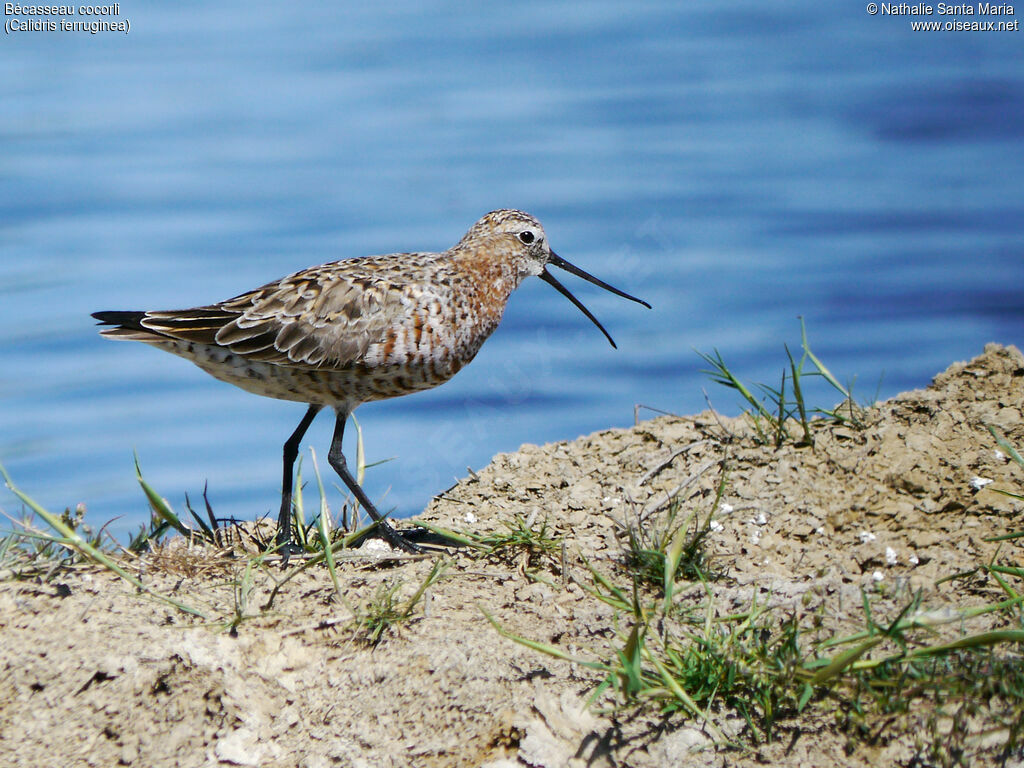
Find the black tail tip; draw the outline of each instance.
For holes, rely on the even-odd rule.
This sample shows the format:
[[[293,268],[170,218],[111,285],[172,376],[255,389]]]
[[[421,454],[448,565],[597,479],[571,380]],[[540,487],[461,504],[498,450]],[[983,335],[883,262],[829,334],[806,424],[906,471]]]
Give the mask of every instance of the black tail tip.
[[[139,311],[102,311],[91,313],[91,317],[97,320],[102,325],[108,325],[134,327],[140,327],[140,322],[146,313]]]

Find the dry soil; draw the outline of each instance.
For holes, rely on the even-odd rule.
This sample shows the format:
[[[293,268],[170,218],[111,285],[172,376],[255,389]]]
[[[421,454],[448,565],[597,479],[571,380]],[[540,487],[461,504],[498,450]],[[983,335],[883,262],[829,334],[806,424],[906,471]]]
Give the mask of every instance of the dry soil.
[[[990,345],[981,356],[940,373],[929,388],[903,394],[862,412],[863,426],[819,426],[812,447],[762,445],[747,418],[729,419],[710,412],[687,418],[667,417],[503,455],[435,499],[419,519],[460,531],[500,531],[518,517],[564,541],[564,549],[545,559],[489,558],[455,547],[421,559],[358,550],[339,561],[340,601],[325,567],[310,568],[282,586],[269,609],[263,606],[282,571],[277,563],[245,572],[246,557],[223,558],[180,540],[129,565],[153,589],[204,611],[207,621],[178,611],[98,567],[77,566],[27,578],[15,567],[0,586],[0,764],[36,766],[531,766],[921,765],[914,732],[888,732],[877,740],[855,739],[822,707],[786,726],[775,741],[744,751],[712,743],[708,731],[687,717],[583,707],[601,676],[585,668],[546,656],[498,635],[481,608],[511,632],[590,658],[608,658],[616,641],[613,609],[586,593],[592,581],[584,560],[612,574],[623,560],[625,528],[641,519],[656,520],[674,498],[682,514],[715,512],[716,525],[708,543],[714,600],[721,611],[742,610],[755,598],[793,612],[814,611],[835,631],[863,626],[862,592],[870,594],[881,619],[918,590],[930,610],[983,604],[1006,597],[989,579],[941,579],[992,560],[1020,565],[1021,544],[986,540],[1020,528],[1021,503],[993,491],[1024,489],[1024,472],[997,450],[989,425],[1024,447],[1024,359],[1016,348]],[[383,587],[398,584],[396,598],[411,595],[440,556],[449,564],[407,621],[385,631],[375,646],[354,638],[350,617]],[[742,737],[740,721],[723,710],[719,721]],[[679,599],[704,599],[701,589],[682,586]],[[727,477],[721,506],[713,505],[724,467]],[[1002,614],[983,619],[982,629],[1008,621]]]

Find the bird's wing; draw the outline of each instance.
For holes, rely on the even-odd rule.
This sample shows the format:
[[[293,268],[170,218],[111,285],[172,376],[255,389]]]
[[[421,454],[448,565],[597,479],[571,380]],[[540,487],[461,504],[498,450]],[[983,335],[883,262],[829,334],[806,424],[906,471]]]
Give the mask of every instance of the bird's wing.
[[[360,360],[371,344],[384,338],[388,329],[400,318],[408,293],[388,280],[365,275],[347,275],[319,269],[300,273],[282,281],[221,304],[224,309],[240,311],[236,317],[216,332],[215,342],[249,358],[268,362],[307,365],[312,367],[345,365]]]
[[[358,269],[356,260],[310,268],[218,304],[187,310],[145,313],[139,324],[145,329],[164,336],[226,347],[236,354],[255,361],[303,366],[314,368],[340,366],[359,361],[372,343],[384,340],[414,302],[412,288],[369,263]]]

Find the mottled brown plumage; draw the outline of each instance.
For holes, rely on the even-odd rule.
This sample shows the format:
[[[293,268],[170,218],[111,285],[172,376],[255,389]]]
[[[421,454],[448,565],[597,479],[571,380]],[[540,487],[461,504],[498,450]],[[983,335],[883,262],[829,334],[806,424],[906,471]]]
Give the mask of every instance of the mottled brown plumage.
[[[545,269],[551,263],[636,302],[647,304],[609,286],[554,255],[539,221],[520,210],[493,210],[476,223],[453,248],[441,253],[406,253],[348,259],[306,269],[217,304],[176,311],[98,312],[92,316],[111,327],[100,332],[106,337],[142,341],[188,359],[217,378],[261,395],[311,404],[307,414],[285,446],[285,466],[279,540],[290,544],[291,468],[301,438],[315,414],[326,405],[337,411],[336,429],[329,460],[392,543],[415,550],[385,522],[346,470],[340,442],[347,416],[361,403],[422,391],[447,381],[474,357],[487,337],[497,328],[510,295],[528,275],[541,276],[578,306],[608,336],[601,324]]]

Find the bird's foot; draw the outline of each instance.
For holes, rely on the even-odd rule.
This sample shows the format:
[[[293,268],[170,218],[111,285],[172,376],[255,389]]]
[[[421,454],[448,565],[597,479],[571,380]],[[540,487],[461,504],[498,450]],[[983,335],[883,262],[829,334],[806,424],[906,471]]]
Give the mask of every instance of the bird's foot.
[[[387,520],[381,519],[377,524],[374,530],[367,535],[383,539],[392,547],[411,554],[423,554],[427,551],[411,541],[404,535],[392,526]]]
[[[281,567],[286,568],[291,557],[303,554],[305,550],[290,538],[283,539],[279,538],[277,544],[275,551],[282,556]]]

